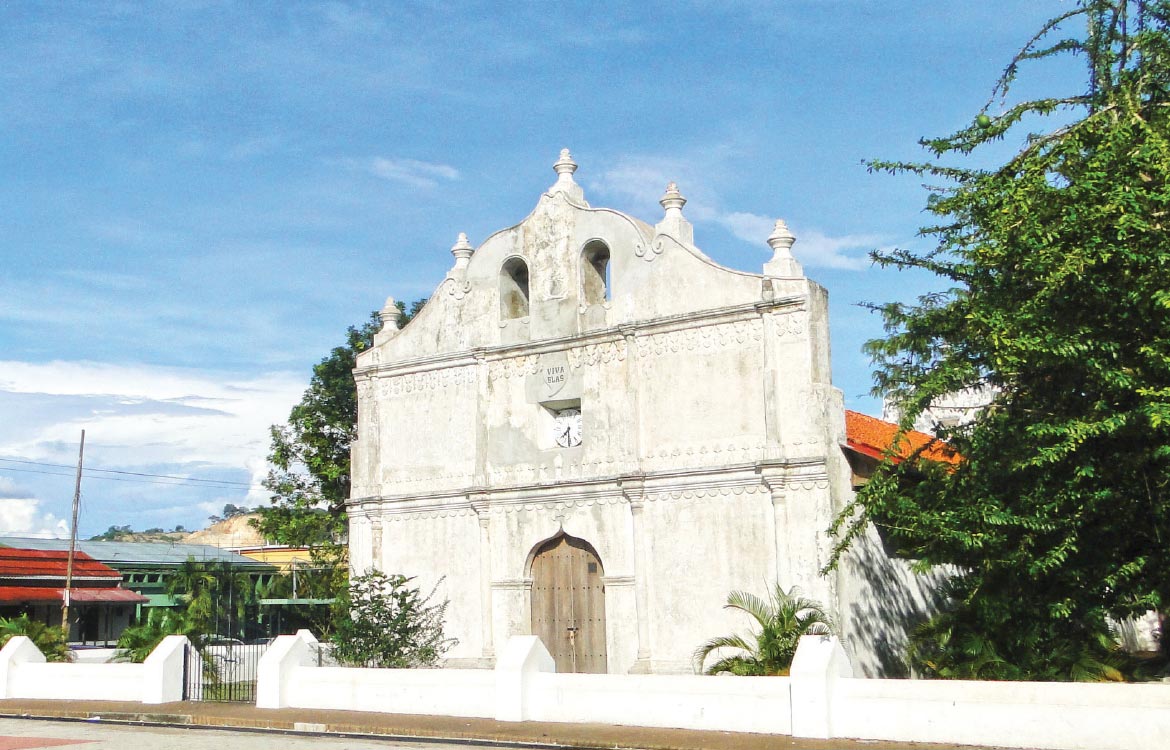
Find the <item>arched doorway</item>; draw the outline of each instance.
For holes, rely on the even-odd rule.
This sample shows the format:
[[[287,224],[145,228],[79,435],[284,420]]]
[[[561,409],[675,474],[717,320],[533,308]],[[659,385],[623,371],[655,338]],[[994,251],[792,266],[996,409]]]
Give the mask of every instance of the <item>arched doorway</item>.
[[[605,673],[607,669],[606,634],[603,570],[597,554],[586,541],[561,534],[541,545],[532,560],[531,631],[541,639],[554,659],[559,672]]]

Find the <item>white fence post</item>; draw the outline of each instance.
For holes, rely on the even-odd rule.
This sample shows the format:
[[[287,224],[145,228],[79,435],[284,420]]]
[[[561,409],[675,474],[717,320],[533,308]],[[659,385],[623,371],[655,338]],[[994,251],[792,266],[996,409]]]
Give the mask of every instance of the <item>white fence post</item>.
[[[184,663],[186,658],[187,637],[180,635],[172,635],[164,638],[143,663],[142,701],[145,705],[181,701],[183,696]]]
[[[30,639],[26,636],[13,636],[0,652],[0,699],[14,697],[13,683],[15,677],[14,673],[20,663],[46,663],[46,658]]]
[[[256,704],[257,708],[282,708],[288,706],[288,687],[297,669],[301,667],[317,667],[317,656],[318,641],[309,630],[301,629],[294,635],[285,635],[277,637],[262,656],[257,667]]]
[[[554,660],[537,636],[514,636],[509,639],[495,667],[496,685],[496,719],[500,721],[525,721],[528,717],[527,697],[529,676],[534,673],[556,671]]]
[[[801,637],[790,671],[792,724],[792,736],[797,737],[827,739],[832,737],[832,713],[835,682],[838,677],[852,677],[852,669],[837,636],[806,635]]]

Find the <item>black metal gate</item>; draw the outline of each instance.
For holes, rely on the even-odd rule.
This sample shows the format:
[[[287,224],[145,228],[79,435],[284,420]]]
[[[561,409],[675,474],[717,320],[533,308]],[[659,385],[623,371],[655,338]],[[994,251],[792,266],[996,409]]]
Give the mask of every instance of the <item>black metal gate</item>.
[[[261,643],[245,644],[233,639],[215,639],[207,642],[200,649],[188,644],[184,672],[184,700],[254,703],[258,663],[267,645]]]

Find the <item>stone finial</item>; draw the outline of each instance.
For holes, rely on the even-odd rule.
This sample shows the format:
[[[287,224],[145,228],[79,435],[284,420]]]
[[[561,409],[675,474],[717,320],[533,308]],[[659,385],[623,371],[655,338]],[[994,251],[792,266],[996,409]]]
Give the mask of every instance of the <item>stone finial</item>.
[[[398,319],[400,312],[393,297],[387,297],[384,305],[379,314],[383,324],[382,332],[391,332],[399,330]]]
[[[764,264],[764,273],[769,276],[784,277],[803,277],[802,267],[792,254],[791,249],[796,239],[783,219],[776,221],[774,228],[767,241],[773,252],[773,257]]]
[[[783,219],[779,219],[775,223],[773,231],[766,241],[778,256],[782,253],[791,255],[790,251],[796,239]]]
[[[655,226],[657,233],[671,236],[683,243],[693,245],[693,227],[687,219],[682,215],[682,208],[688,202],[679,190],[676,183],[672,182],[667,185],[666,190],[659,202],[664,210],[664,218]]]
[[[458,269],[466,268],[474,251],[474,247],[470,244],[466,233],[459,233],[456,243],[452,246],[451,251],[455,258],[455,268]]]
[[[573,160],[569,149],[565,148],[560,151],[560,155],[558,161],[554,163],[553,167],[558,176],[558,181],[572,180],[572,176],[578,168],[577,163]]]
[[[574,180],[573,176],[578,166],[571,156],[570,149],[561,149],[559,158],[552,167],[558,176],[556,183],[548,190],[548,194],[562,193],[573,200],[573,202],[589,206],[584,198],[583,190]]]
[[[672,182],[667,185],[666,191],[658,203],[664,208],[666,217],[681,216],[681,210],[687,201],[679,191],[676,183]]]

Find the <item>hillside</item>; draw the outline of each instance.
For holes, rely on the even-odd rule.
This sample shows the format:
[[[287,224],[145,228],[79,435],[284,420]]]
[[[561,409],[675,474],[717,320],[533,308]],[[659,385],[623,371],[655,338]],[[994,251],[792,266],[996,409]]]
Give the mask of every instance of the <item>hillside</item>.
[[[188,534],[180,541],[191,544],[205,544],[222,548],[226,547],[231,548],[261,546],[265,543],[262,535],[250,525],[250,521],[259,517],[258,514],[243,514],[224,519],[212,524],[208,528]]]
[[[224,548],[232,548],[262,546],[265,541],[258,531],[248,523],[259,516],[253,513],[236,515],[211,524],[206,529],[190,532],[183,530],[166,531],[159,529],[152,529],[144,531],[134,531],[128,526],[113,526],[102,534],[90,538],[91,541],[148,542],[203,544]]]

